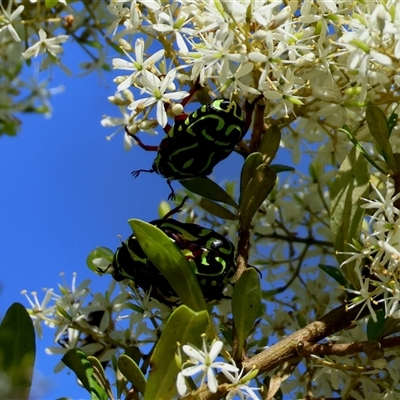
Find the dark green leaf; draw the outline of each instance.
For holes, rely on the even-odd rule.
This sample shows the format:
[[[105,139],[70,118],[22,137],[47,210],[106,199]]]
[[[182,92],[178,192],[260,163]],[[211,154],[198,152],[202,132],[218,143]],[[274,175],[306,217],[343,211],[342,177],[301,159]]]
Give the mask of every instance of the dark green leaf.
[[[35,335],[32,321],[26,309],[19,303],[13,303],[8,309],[0,326],[0,372],[6,374],[10,380],[11,384],[11,392],[7,392],[7,398],[14,399],[28,399],[32,381],[32,376],[35,358]]]
[[[249,182],[241,202],[240,221],[241,229],[245,230],[250,228],[251,222],[254,215],[256,213],[263,202],[272,190],[276,181],[276,172],[272,170],[265,164],[261,164],[256,169],[253,176]]]
[[[232,347],[233,347],[233,329],[230,327],[226,325],[221,325],[220,327],[220,331],[223,336],[228,344]]]
[[[346,287],[346,280],[339,268],[332,266],[322,264],[318,264],[319,267],[341,285],[341,286]]]
[[[385,317],[385,311],[383,310],[377,310],[376,313],[377,321],[375,322],[372,318],[372,316],[369,317],[367,325],[367,336],[368,340],[379,340],[381,337],[385,327],[386,318]]]
[[[122,354],[118,360],[118,366],[121,372],[133,385],[142,395],[145,393],[146,385],[146,380],[142,372],[139,367],[134,360],[132,360],[128,355]]]
[[[81,349],[74,348],[67,351],[61,360],[75,373],[77,377],[81,382],[85,389],[91,394],[91,398],[93,399],[107,400],[108,396],[106,392],[100,385],[96,380],[93,375],[94,371],[92,366],[86,355]]]
[[[394,112],[392,112],[392,113],[388,119],[387,123],[388,125],[389,133],[389,137],[391,134],[393,129],[397,124],[398,116],[399,115]]]
[[[189,342],[199,347],[201,342],[201,334],[206,333],[209,323],[209,314],[205,311],[195,312],[183,305],[173,311],[166,324],[160,339],[157,344],[150,360],[151,369],[146,387],[144,400],[169,400],[176,397],[176,381],[177,375],[180,370],[177,365],[175,359],[175,355],[177,351],[177,342],[183,345]]]
[[[238,210],[239,207],[229,194],[222,188],[217,184],[210,179],[206,177],[200,177],[202,178],[197,178],[185,180],[179,182],[187,189],[194,193],[211,200],[224,203],[232,206]]]
[[[263,157],[261,153],[256,152],[249,155],[246,159],[241,171],[240,186],[240,198],[242,198],[245,191],[249,182],[252,178],[254,174],[257,167],[263,163]]]
[[[194,273],[191,269],[189,264],[179,248],[175,246],[167,235],[155,226],[143,221],[134,219],[128,221],[141,247],[148,258],[159,270],[166,278],[181,299],[183,303],[195,311],[206,310],[206,304],[197,280]]]
[[[291,172],[295,171],[295,167],[294,169],[293,167],[281,164],[271,164],[269,167],[277,173],[284,172]]]
[[[366,197],[368,192],[369,176],[367,162],[361,153],[354,147],[343,162],[330,188],[331,207],[330,224],[333,243],[336,252],[350,251],[352,249],[348,245],[354,239],[358,240],[364,215],[364,209],[360,207],[362,203],[361,197]],[[359,288],[359,283],[354,268],[354,263],[350,263],[343,266],[342,270],[347,279],[350,281],[354,288]],[[339,264],[346,260],[347,256],[335,253]]]
[[[253,329],[256,318],[257,319],[261,302],[261,291],[260,278],[258,272],[253,268],[249,268],[242,273],[242,274],[235,284],[232,296],[232,311],[234,323],[234,328],[237,335],[239,345],[237,351],[237,355],[241,355],[245,341],[251,330]]]
[[[238,219],[238,215],[233,213],[229,210],[219,204],[207,199],[203,198],[200,201],[199,205],[205,210],[214,215],[223,219],[232,220],[236,220]]]
[[[369,105],[366,109],[366,118],[369,129],[372,135],[380,148],[382,155],[388,164],[391,169],[394,170],[395,166],[392,149],[389,139],[390,135],[388,123],[385,115],[383,111],[378,107],[374,105]]]
[[[112,42],[114,41],[108,40],[107,39],[107,44],[112,47],[113,50],[117,52],[117,53],[122,55],[125,54],[121,47],[116,43]]]
[[[265,164],[270,165],[276,154],[280,146],[281,134],[280,130],[278,126],[270,126],[265,132],[262,138],[259,151],[263,154],[263,159]]]

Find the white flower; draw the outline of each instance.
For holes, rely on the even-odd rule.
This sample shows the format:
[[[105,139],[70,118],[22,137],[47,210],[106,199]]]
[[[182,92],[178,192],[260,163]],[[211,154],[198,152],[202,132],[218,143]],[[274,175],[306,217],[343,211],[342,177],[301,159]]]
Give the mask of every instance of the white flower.
[[[48,52],[54,57],[63,51],[62,47],[58,44],[68,41],[68,35],[60,35],[56,37],[47,38],[47,33],[42,29],[40,29],[38,35],[39,33],[39,41],[27,49],[22,55],[26,60],[33,57],[37,57],[41,53]]]
[[[0,5],[3,15],[0,15],[0,34],[7,29],[13,38],[16,42],[20,42],[21,40],[18,34],[12,24],[20,15],[24,9],[23,5],[18,6],[11,14],[11,9],[13,4],[13,0],[9,0],[8,6],[6,11],[0,1]]]
[[[128,107],[131,110],[136,111],[140,104],[140,108],[145,108],[157,103],[157,120],[162,127],[167,126],[167,115],[164,106],[165,101],[168,103],[172,100],[180,100],[188,96],[189,93],[185,91],[178,91],[169,93],[165,93],[168,88],[173,85],[176,74],[176,69],[171,69],[163,80],[146,70],[143,71],[141,82],[143,86],[142,93],[144,92],[149,94],[152,96],[135,101]]]
[[[122,3],[116,2],[112,0],[111,0],[109,6],[108,4],[107,8],[110,12],[112,14],[117,17],[111,24],[106,33],[106,36],[109,36],[111,33],[114,37],[114,35],[119,25],[129,19],[130,12],[130,8],[124,7]]]
[[[191,22],[191,18],[189,18],[189,14],[183,11],[182,13],[183,7],[177,7],[177,3],[172,2],[170,8],[168,8],[168,13],[164,12],[160,12],[157,16],[158,23],[152,25],[152,28],[161,33],[164,34],[174,33],[175,35],[177,45],[180,50],[187,53],[188,49],[182,34],[183,33],[190,36],[196,35],[196,31],[193,29],[184,28],[186,27],[184,26]]]
[[[178,390],[179,394],[185,391],[183,385],[185,382],[183,378],[196,375],[201,372],[203,373],[202,381],[203,383],[207,376],[207,385],[211,392],[215,393],[218,388],[218,383],[215,374],[215,369],[219,369],[222,371],[237,372],[238,368],[235,366],[227,363],[215,361],[223,347],[223,342],[218,340],[214,341],[210,350],[208,350],[205,339],[205,335],[203,335],[203,350],[198,349],[195,345],[184,345],[182,349],[190,358],[189,362],[196,365],[183,369],[177,379]]]
[[[259,400],[260,398],[256,393],[257,390],[262,390],[262,388],[254,388],[247,385],[257,374],[258,370],[254,369],[250,370],[245,376],[242,376],[244,370],[242,369],[239,374],[238,370],[234,372],[234,376],[224,368],[222,372],[226,377],[232,384],[228,394],[226,397],[226,400],[232,400],[237,394],[242,400],[247,399]]]
[[[56,311],[56,305],[49,306],[49,302],[55,299],[55,295],[53,293],[53,289],[45,289],[45,295],[43,301],[39,302],[36,292],[32,292],[33,300],[28,296],[26,290],[22,291],[22,294],[26,297],[32,308],[28,311],[33,321],[34,326],[39,338],[43,337],[41,323],[43,322],[48,325],[53,325],[53,318]]]
[[[113,69],[129,70],[134,71],[131,75],[118,85],[117,90],[121,91],[130,87],[135,81],[142,71],[143,71],[157,62],[163,57],[164,53],[164,49],[158,51],[144,61],[144,42],[142,38],[136,39],[135,48],[136,61],[126,52],[125,52],[130,61],[125,60],[120,58],[113,59]]]

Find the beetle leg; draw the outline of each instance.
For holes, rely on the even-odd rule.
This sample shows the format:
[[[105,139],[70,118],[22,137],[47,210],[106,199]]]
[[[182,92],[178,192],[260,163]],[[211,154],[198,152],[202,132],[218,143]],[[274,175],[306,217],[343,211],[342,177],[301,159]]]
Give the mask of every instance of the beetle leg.
[[[173,188],[171,184],[171,182],[168,178],[167,180],[167,183],[171,190],[171,192],[168,197],[168,200],[173,200],[171,201],[175,200],[175,193]]]
[[[141,148],[147,151],[158,151],[158,146],[154,145],[145,145],[137,136],[133,134],[128,131],[127,127],[125,127],[125,130],[128,135],[134,139]]]
[[[131,174],[134,178],[138,177],[141,172],[147,172],[151,173],[156,172],[152,169],[150,170],[136,170],[131,173]]]

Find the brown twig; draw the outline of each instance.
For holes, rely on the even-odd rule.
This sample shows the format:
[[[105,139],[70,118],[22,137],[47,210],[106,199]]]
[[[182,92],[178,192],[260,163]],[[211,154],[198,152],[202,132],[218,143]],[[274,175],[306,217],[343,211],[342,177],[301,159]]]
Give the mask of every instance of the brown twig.
[[[328,343],[322,344],[315,344],[308,342],[299,342],[297,346],[297,351],[299,355],[303,356],[308,357],[312,355],[319,355],[321,356],[328,355],[345,356],[349,355],[363,352],[367,354],[370,359],[377,359],[382,357],[384,353],[382,343],[375,341],[365,341],[363,342],[357,342],[337,344]]]
[[[258,369],[260,374],[268,372],[287,361],[292,360],[300,356],[298,352],[298,344],[306,342],[315,343],[323,339],[352,325],[354,321],[363,318],[370,312],[366,306],[361,312],[361,305],[350,309],[344,305],[333,310],[316,321],[311,323],[304,328],[288,336],[277,343],[251,358],[243,362],[244,371],[247,372],[254,368]],[[205,384],[197,390],[195,396],[191,395],[185,396],[185,399],[216,400],[225,396],[227,392],[226,378],[220,373],[217,378],[220,384],[217,393],[211,393]],[[392,338],[382,340],[386,347],[394,347],[396,342]]]

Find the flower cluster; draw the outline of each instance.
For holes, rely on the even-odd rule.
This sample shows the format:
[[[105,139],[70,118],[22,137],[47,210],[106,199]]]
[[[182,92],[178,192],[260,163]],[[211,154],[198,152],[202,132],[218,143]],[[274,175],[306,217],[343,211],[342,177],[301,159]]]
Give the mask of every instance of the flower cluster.
[[[184,111],[185,100],[193,88],[199,88],[191,99],[204,104],[215,98],[231,98],[244,108],[257,99],[253,122],[267,138],[268,127],[278,127],[282,134],[277,160],[277,168],[287,172],[290,161],[297,170],[287,175],[281,174],[274,189],[258,210],[250,232],[249,260],[263,275],[263,295],[265,311],[246,344],[248,358],[319,317],[343,300],[344,291],[314,266],[335,263],[330,227],[329,187],[337,171],[353,145],[340,129],[347,124],[370,157],[377,165],[385,161],[366,128],[365,109],[366,104],[379,104],[387,116],[397,110],[400,81],[400,5],[398,1],[310,0],[297,1],[267,0],[210,1],[110,0],[106,8],[102,3],[85,1],[83,10],[59,0],[63,13],[54,8],[44,11],[40,2],[22,2],[9,0],[8,5],[0,5],[0,56],[8,75],[0,75],[3,85],[0,123],[14,121],[10,110],[38,109],[37,100],[48,112],[50,91],[37,84],[28,88],[35,94],[20,103],[11,104],[7,93],[15,93],[15,87],[29,87],[18,79],[22,59],[27,65],[39,58],[41,71],[55,66],[67,69],[62,63],[62,51],[68,38],[73,37],[92,58],[84,67],[88,71],[108,68],[105,48],[120,50],[110,63],[115,72],[115,94],[108,99],[118,108],[121,117],[104,116],[101,124],[124,132],[124,148],[131,149],[133,141],[124,128],[134,135],[141,131],[154,134],[157,127],[167,130],[168,122]],[[125,349],[133,343],[140,347],[158,340],[171,309],[135,289],[132,283],[112,283],[105,295],[91,293],[87,281],[76,287],[61,286],[61,296],[48,289],[41,304],[34,293],[31,313],[37,332],[41,332],[42,323],[56,328],[56,340],[65,348],[49,349],[50,353],[61,353],[77,345],[106,362],[119,349]],[[354,266],[359,285],[347,291],[353,293],[350,308],[362,303],[376,321],[375,305],[384,303],[386,317],[399,318],[399,196],[389,178],[384,195],[376,184],[371,184],[376,198],[365,200],[369,223],[363,232],[361,242],[353,241],[353,250],[342,266]],[[315,368],[306,363],[286,380],[280,375],[282,393],[299,397],[340,393],[342,397],[362,398],[360,392],[390,397],[400,379],[396,372],[397,360],[373,375],[376,381],[382,380],[386,372],[392,377],[392,387],[381,387],[366,376],[389,359],[364,367],[368,361],[361,358],[344,361],[362,375],[360,382],[337,363],[314,358]],[[231,360],[219,361],[224,342],[215,340],[209,349],[204,336],[202,349],[185,343],[181,351],[190,358],[184,362],[179,354],[181,368],[177,378],[177,391],[182,395],[193,389],[192,383],[205,384],[211,392],[218,392],[217,372],[226,378],[227,398],[258,398],[256,390],[248,385],[256,375],[255,369],[244,375]],[[205,221],[235,238],[238,231],[238,220],[222,223],[207,210],[202,210],[203,201],[193,195],[195,206],[188,206],[188,213],[196,222]],[[212,316],[222,329],[232,330],[230,302],[226,300],[213,307]],[[389,138],[394,154],[400,152],[399,128],[395,126]],[[226,192],[234,193],[236,188],[227,183]],[[10,63],[11,53],[18,62]],[[106,41],[110,47],[96,45]],[[97,337],[95,344],[88,337]],[[244,150],[249,147],[245,137]],[[355,340],[365,340],[360,334]]]
[[[352,246],[355,251],[348,253],[349,257],[341,265],[354,263],[354,268],[358,278],[359,286],[358,290],[347,289],[356,295],[351,306],[362,303],[369,308],[372,317],[376,320],[376,314],[373,306],[384,302],[386,317],[399,318],[400,282],[400,253],[398,249],[398,245],[400,238],[400,226],[399,221],[400,209],[396,207],[396,201],[400,198],[400,194],[394,195],[394,184],[391,179],[387,179],[384,195],[371,181],[371,186],[376,197],[372,199],[365,199],[366,204],[361,207],[372,214],[368,216],[369,220],[368,229],[364,232],[362,243],[355,242]]]
[[[201,381],[203,384],[207,378],[207,385],[211,392],[216,393],[218,388],[218,383],[215,373],[217,369],[230,381],[227,398],[228,400],[232,399],[237,395],[242,399],[250,399],[259,400],[256,391],[261,389],[248,386],[248,382],[256,375],[257,371],[252,370],[243,377],[243,369],[240,373],[233,360],[228,363],[215,360],[218,356],[223,348],[223,342],[219,340],[214,340],[209,350],[206,343],[206,336],[204,333],[202,336],[203,343],[201,351],[196,346],[187,344],[182,347],[183,352],[189,357],[188,361],[182,363],[182,357],[179,346],[177,359],[182,369],[178,374],[176,385],[179,395],[184,396],[188,391],[188,387],[186,382],[186,378],[195,376],[201,372]],[[194,366],[185,367],[187,364],[194,364]]]
[[[159,328],[163,320],[171,312],[170,308],[145,295],[140,294],[135,290],[131,291],[124,285],[119,285],[112,279],[105,295],[98,293],[93,294],[90,288],[90,280],[85,280],[77,286],[75,273],[71,285],[65,283],[59,286],[60,294],[56,294],[53,289],[45,289],[44,299],[40,303],[36,292],[32,292],[32,299],[25,290],[23,293],[32,307],[28,310],[33,320],[35,329],[39,337],[42,337],[42,324],[55,329],[55,341],[58,345],[46,349],[46,353],[61,355],[73,348],[79,347],[88,355],[95,355],[102,362],[109,362],[114,354],[128,347],[132,342],[149,341],[154,341],[159,333]],[[65,365],[60,362],[55,368],[56,373],[62,369]]]

